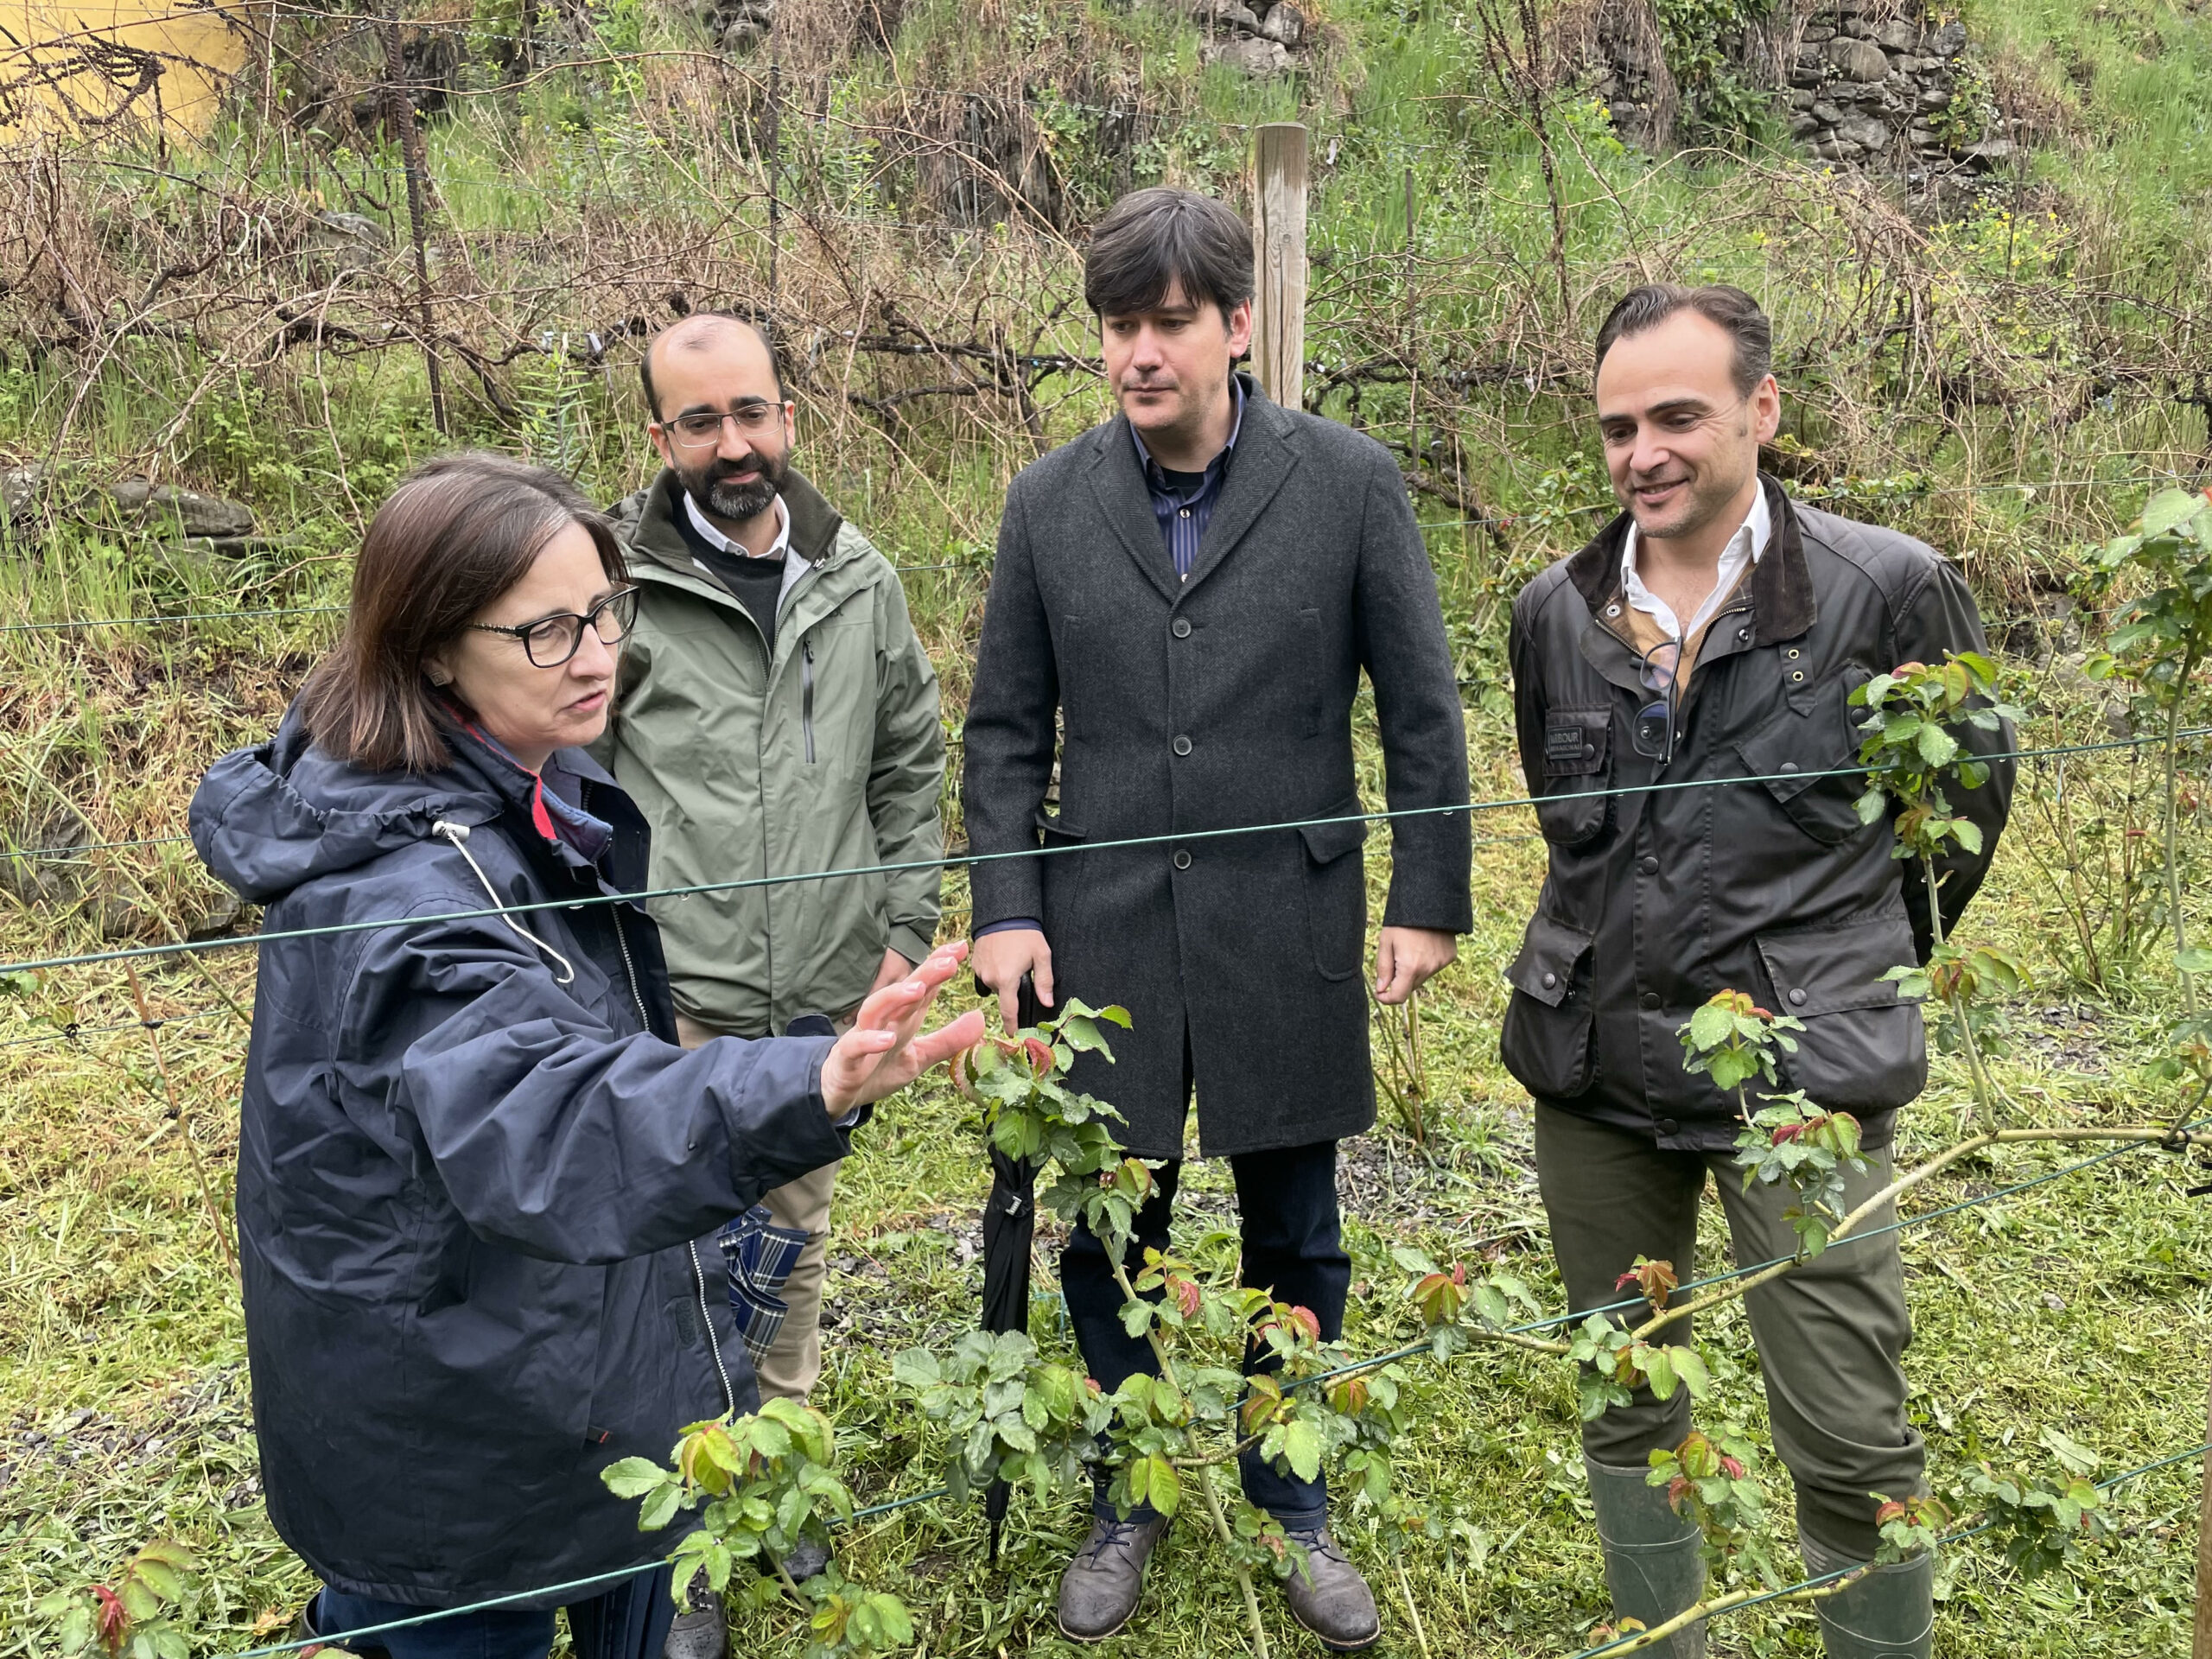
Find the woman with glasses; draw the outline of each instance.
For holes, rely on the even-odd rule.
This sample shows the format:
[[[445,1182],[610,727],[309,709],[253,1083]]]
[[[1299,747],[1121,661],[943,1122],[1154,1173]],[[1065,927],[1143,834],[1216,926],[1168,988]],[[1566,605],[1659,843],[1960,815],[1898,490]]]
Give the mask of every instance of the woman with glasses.
[[[211,870],[266,912],[245,1089],[236,1204],[255,1417],[270,1519],[323,1580],[302,1635],[358,1630],[509,1596],[516,1601],[390,1630],[348,1646],[401,1659],[543,1659],[561,1605],[584,1659],[657,1655],[672,1611],[666,1570],[640,1572],[677,1535],[639,1533],[635,1506],[607,1492],[599,1471],[625,1455],[664,1457],[683,1425],[755,1402],[710,1238],[766,1192],[842,1156],[862,1109],[982,1035],[979,1014],[922,1036],[922,1016],[962,954],[948,949],[868,1000],[849,1033],[678,1046],[658,932],[639,904],[648,848],[640,815],[579,747],[598,737],[636,597],[607,525],[556,474],[487,454],[458,454],[418,468],[385,501],[361,545],[344,638],[313,672],[271,743],[218,761],[192,804],[193,837]]]

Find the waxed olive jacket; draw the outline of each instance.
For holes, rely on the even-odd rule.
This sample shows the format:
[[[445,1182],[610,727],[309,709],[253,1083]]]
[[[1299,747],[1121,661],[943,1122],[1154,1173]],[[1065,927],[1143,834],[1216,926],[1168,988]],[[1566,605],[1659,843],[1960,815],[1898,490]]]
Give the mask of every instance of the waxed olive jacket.
[[[1626,516],[1525,587],[1515,604],[1510,639],[1519,749],[1550,856],[1548,876],[1508,979],[1513,988],[1500,1040],[1505,1065],[1541,1102],[1652,1136],[1662,1148],[1724,1150],[1732,1146],[1738,1109],[1704,1077],[1685,1073],[1678,1031],[1694,1007],[1726,988],[1804,1021],[1787,1078],[1824,1106],[1859,1115],[1870,1145],[1885,1144],[1898,1109],[1924,1086],[1927,1063],[1921,1014],[1882,976],[1891,966],[1925,959],[1933,938],[1924,887],[1897,858],[1890,818],[1863,825],[1854,810],[1864,775],[1824,776],[1856,757],[1852,690],[1899,664],[1986,647],[1974,601],[1955,565],[1907,536],[1793,504],[1775,480],[1763,480],[1774,523],[1769,547],[1707,632],[1665,763],[1638,755],[1632,739],[1638,709],[1651,703],[1623,618],[1620,563]],[[1999,759],[1981,788],[1948,790],[1953,806],[1983,830],[1980,854],[1955,853],[1940,865],[1946,930],[1979,887],[2009,810],[2014,765]],[[1957,730],[1961,744],[1985,756],[2015,747],[2010,726]]]

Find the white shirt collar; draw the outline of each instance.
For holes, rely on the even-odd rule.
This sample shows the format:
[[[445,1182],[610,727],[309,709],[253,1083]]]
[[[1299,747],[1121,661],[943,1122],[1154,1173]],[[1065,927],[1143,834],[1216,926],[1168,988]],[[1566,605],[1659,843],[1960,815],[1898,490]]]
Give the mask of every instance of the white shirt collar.
[[[747,550],[725,535],[705,517],[690,491],[683,492],[684,505],[691,524],[709,544],[721,551],[741,556],[773,557],[788,553],[791,531],[790,515],[780,493],[772,499],[778,518],[778,533],[770,548],[759,556],[750,555]]]
[[[1637,569],[1637,529],[1632,520],[1624,537],[1622,565],[1624,598],[1629,605],[1653,618],[1670,639],[1684,639],[1706,625],[1732,594],[1745,569],[1759,562],[1771,537],[1771,515],[1762,481],[1756,488],[1748,514],[1722,551],[1713,588],[1685,629],[1670,607],[1644,587]]]

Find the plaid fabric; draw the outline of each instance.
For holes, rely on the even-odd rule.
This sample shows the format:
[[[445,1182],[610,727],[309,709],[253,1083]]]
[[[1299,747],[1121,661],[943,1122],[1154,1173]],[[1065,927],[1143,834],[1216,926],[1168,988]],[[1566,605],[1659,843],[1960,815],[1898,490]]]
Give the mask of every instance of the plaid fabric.
[[[766,1357],[774,1343],[789,1309],[780,1294],[809,1239],[805,1231],[773,1226],[766,1205],[758,1205],[725,1225],[716,1237],[728,1265],[728,1292],[734,1315],[749,1355],[756,1366]]]

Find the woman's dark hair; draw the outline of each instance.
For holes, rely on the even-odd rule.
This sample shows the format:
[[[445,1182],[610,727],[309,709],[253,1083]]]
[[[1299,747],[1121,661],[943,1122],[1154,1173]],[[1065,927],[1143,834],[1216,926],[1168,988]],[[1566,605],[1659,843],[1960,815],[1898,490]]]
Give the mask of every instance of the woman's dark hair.
[[[1116,202],[1094,230],[1084,259],[1084,296],[1090,311],[1102,317],[1135,315],[1154,309],[1174,284],[1194,307],[1210,301],[1218,307],[1224,320],[1236,306],[1254,297],[1255,266],[1252,236],[1244,220],[1224,203],[1191,191],[1157,186],[1135,192]]]
[[[374,515],[357,557],[347,618],[340,642],[311,672],[298,697],[299,712],[309,738],[329,755],[371,771],[429,772],[447,765],[446,724],[425,674],[426,658],[459,639],[474,618],[524,577],[543,547],[569,524],[579,524],[591,536],[610,582],[622,582],[626,571],[613,531],[570,482],[553,472],[484,451],[442,456],[418,467],[399,483]]]
[[[1645,284],[1631,289],[1614,306],[1598,331],[1595,361],[1599,367],[1617,340],[1645,333],[1684,309],[1693,310],[1726,333],[1733,343],[1732,381],[1739,396],[1749,397],[1771,371],[1772,326],[1756,300],[1744,289],[1725,284],[1694,288],[1669,283]]]

